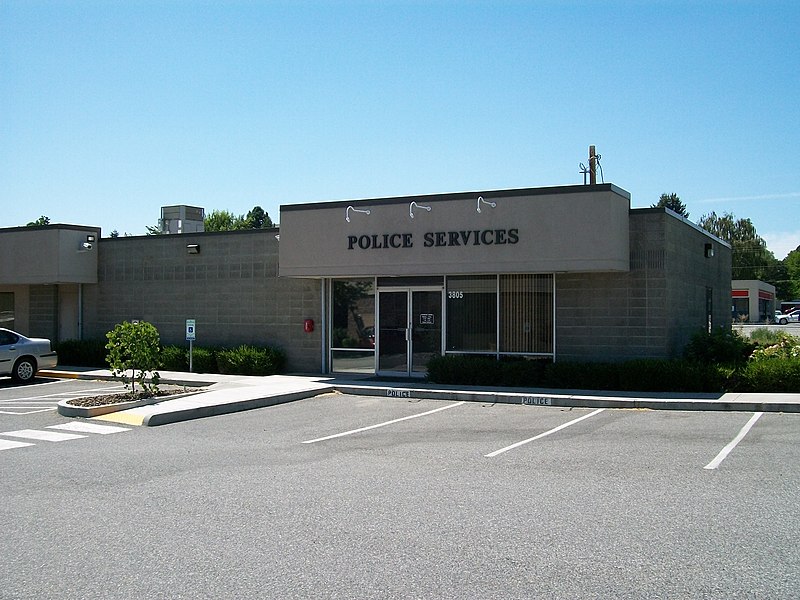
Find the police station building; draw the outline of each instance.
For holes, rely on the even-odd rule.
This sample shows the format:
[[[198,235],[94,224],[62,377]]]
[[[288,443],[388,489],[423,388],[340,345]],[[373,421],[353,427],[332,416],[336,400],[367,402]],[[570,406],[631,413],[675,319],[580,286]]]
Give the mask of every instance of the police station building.
[[[101,238],[97,228],[64,225],[0,230],[0,308],[19,332],[53,339],[100,338],[122,320],[143,319],[156,325],[165,344],[185,344],[185,320],[196,321],[196,345],[275,345],[286,350],[291,372],[421,376],[431,355],[475,354],[591,361],[678,356],[694,331],[730,326],[731,247],[666,208],[630,209],[630,194],[610,183],[357,200],[281,206],[279,229],[114,238]]]

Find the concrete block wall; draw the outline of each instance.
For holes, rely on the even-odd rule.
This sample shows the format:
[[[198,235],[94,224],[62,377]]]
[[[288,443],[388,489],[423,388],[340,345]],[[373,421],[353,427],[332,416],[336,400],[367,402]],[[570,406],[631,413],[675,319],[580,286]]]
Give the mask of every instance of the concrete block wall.
[[[729,329],[731,324],[731,263],[732,255],[730,247],[705,233],[693,224],[671,213],[666,213],[664,217],[666,235],[667,277],[670,283],[667,300],[668,318],[668,332],[667,347],[670,354],[679,354],[696,331],[706,329],[708,325],[706,302],[707,289],[711,289],[711,326]],[[714,256],[706,256],[706,244],[711,244]]]
[[[58,285],[30,285],[29,290],[29,327],[27,335],[31,337],[41,337],[49,339],[53,342],[58,341]]]
[[[730,267],[730,249],[702,232],[694,225],[663,209],[633,209],[630,215],[630,271],[620,273],[582,274],[556,274],[556,309],[557,315],[556,360],[593,361],[619,361],[640,358],[666,358],[679,356],[692,334],[706,327],[706,288],[713,288],[713,323],[729,327]],[[705,243],[713,243],[714,258],[705,258]]]
[[[289,370],[296,372],[321,372],[321,332],[318,326],[312,334],[303,332],[303,320],[309,317],[320,323],[321,296],[319,280],[278,278],[278,230],[274,229],[102,239],[100,243],[98,284],[84,286],[85,338],[101,338],[119,322],[136,319],[145,320],[156,325],[165,344],[188,345],[185,339],[185,320],[195,318],[197,335],[195,346],[234,346],[242,344],[281,346],[287,353]],[[190,255],[186,247],[195,243],[200,251]]]

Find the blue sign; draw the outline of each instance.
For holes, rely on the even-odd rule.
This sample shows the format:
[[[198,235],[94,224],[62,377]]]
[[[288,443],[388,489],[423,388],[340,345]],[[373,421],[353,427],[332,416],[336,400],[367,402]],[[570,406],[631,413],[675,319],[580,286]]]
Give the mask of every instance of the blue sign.
[[[186,341],[192,341],[196,339],[195,319],[186,319]]]

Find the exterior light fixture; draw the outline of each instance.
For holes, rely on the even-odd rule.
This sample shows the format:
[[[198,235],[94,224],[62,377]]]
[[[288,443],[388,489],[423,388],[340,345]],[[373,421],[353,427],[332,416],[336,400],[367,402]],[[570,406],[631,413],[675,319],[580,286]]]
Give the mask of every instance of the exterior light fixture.
[[[370,210],[368,209],[358,209],[354,208],[351,204],[346,209],[346,221],[349,222],[351,221],[349,214],[351,210],[354,212],[362,213],[368,215],[370,215]]]
[[[415,216],[413,211],[415,207],[418,208],[423,209],[429,212],[431,211],[431,207],[429,206],[425,206],[417,204],[415,201],[412,201],[409,206],[409,212],[410,218],[414,218]]]
[[[200,252],[200,246],[197,244],[187,244],[186,249],[187,247],[187,253],[190,254],[199,254]]]
[[[706,243],[704,247],[704,254],[706,258],[710,258],[714,256],[714,249],[712,244],[710,243]]]
[[[481,205],[482,203],[488,205],[492,208],[496,208],[496,203],[485,200],[482,196],[479,196],[477,200],[477,212],[480,213],[482,212]]]
[[[81,242],[78,249],[78,252],[87,252],[92,250],[96,239],[96,235],[90,234],[85,236],[85,241]]]

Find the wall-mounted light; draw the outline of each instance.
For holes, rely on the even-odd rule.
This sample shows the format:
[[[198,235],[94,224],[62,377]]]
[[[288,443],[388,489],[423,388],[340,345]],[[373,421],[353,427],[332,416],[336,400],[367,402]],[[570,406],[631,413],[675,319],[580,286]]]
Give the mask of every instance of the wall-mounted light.
[[[351,210],[354,212],[370,215],[370,210],[368,209],[358,209],[354,208],[351,204],[346,209],[346,221],[349,222],[351,221],[349,214]]]
[[[200,246],[197,244],[187,244],[186,248],[188,254],[199,254],[200,252]]]
[[[86,235],[85,240],[80,243],[78,248],[78,252],[87,252],[92,250],[95,242],[96,242],[96,236],[92,234],[88,234],[90,235]]]
[[[495,208],[497,203],[493,202],[487,201],[481,196],[479,196],[477,200],[477,212],[482,213],[481,204],[485,204],[491,207],[491,208]]]
[[[412,201],[409,206],[409,214],[412,219],[415,217],[414,212],[413,213],[414,208],[418,208],[423,209],[429,212],[431,211],[431,207],[429,206],[425,206],[417,204],[415,201]]]
[[[714,256],[714,249],[712,244],[710,243],[706,243],[704,247],[704,254],[706,258],[710,258]]]

